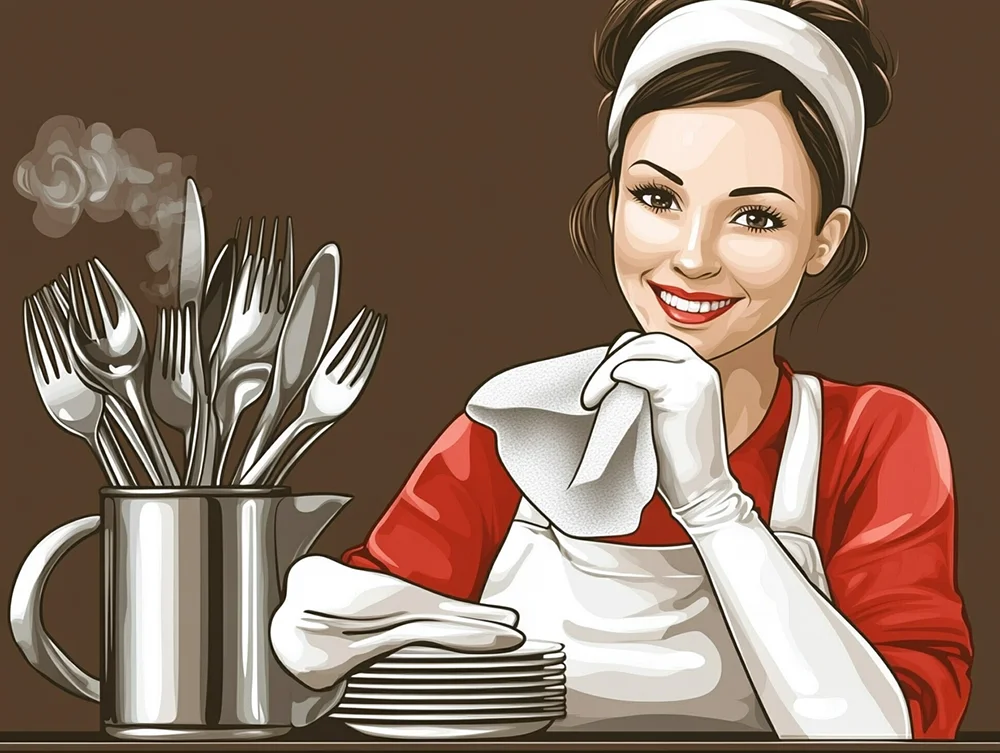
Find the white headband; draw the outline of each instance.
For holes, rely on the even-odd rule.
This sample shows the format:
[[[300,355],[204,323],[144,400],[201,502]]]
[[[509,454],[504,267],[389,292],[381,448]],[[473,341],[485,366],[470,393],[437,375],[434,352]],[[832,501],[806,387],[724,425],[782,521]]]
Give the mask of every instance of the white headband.
[[[848,60],[834,42],[816,26],[788,11],[752,0],[700,0],[671,13],[653,25],[637,44],[627,64],[611,108],[608,136],[608,144],[612,161],[619,146],[621,121],[627,105],[643,85],[676,65],[709,54],[721,52],[744,52],[754,54],[776,63],[794,75],[816,99],[832,123],[844,161],[845,179],[843,202],[849,207],[853,201],[861,163],[865,126],[864,104],[860,83]]]

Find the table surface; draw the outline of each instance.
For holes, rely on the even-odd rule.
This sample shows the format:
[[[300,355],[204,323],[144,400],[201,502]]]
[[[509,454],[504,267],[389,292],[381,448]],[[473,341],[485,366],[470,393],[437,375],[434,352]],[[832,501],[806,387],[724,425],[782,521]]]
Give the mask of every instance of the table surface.
[[[290,753],[363,751],[367,752],[448,751],[600,751],[782,751],[910,751],[951,750],[1000,751],[1000,733],[973,733],[962,735],[959,740],[946,742],[915,741],[874,742],[829,741],[778,741],[769,735],[713,737],[702,735],[673,736],[655,735],[602,736],[544,733],[530,737],[504,740],[407,742],[366,737],[335,723],[320,722],[306,729],[297,730],[282,737],[254,742],[153,742],[117,741],[96,732],[62,733],[0,733],[0,751],[119,751],[218,751],[286,751]]]

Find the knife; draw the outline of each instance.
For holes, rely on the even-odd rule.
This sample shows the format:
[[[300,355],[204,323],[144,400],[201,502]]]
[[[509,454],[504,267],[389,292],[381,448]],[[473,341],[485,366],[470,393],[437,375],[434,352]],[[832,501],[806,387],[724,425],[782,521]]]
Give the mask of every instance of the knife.
[[[210,403],[206,384],[201,333],[201,321],[206,269],[206,233],[202,204],[195,180],[189,177],[186,181],[184,218],[182,231],[178,296],[178,303],[182,310],[191,307],[192,319],[191,367],[194,390],[194,427],[185,478],[185,486],[202,485],[202,477],[211,472],[207,449],[213,440],[209,435],[214,423],[210,418]]]

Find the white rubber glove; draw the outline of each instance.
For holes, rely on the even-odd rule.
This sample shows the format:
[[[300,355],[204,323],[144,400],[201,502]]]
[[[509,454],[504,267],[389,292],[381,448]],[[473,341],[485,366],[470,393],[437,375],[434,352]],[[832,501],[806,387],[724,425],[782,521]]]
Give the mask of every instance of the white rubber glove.
[[[724,425],[720,377],[715,368],[701,358],[686,344],[665,334],[629,332],[622,335],[612,346],[607,357],[588,380],[582,395],[583,406],[594,410],[619,381],[645,389],[649,396],[658,466],[658,485],[673,513],[689,530],[711,527],[750,515],[753,502],[740,492],[738,484],[729,472]]]
[[[747,672],[773,728],[781,739],[906,739],[912,734],[906,701],[890,669],[865,638],[806,577],[775,536],[754,511],[752,500],[740,490],[728,467],[720,378],[716,370],[685,344],[667,335],[628,333],[619,338],[586,384],[582,398],[585,406],[593,409],[619,381],[644,389],[649,395],[661,493],[694,542]]]
[[[498,651],[515,648],[524,642],[524,636],[515,629],[518,613],[504,608],[452,600],[389,575],[350,567],[323,556],[309,556],[297,561],[289,570],[284,600],[272,619],[270,633],[272,646],[279,661],[300,682],[316,691],[331,688],[352,673],[357,667],[412,644],[429,645],[472,653]]]

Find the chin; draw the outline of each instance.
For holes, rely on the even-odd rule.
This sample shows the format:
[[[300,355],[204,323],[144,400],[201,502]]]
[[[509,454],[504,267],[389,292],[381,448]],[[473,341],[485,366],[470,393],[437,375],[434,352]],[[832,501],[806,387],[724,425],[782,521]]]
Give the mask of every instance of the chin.
[[[732,340],[732,334],[723,321],[713,321],[698,325],[683,324],[674,321],[657,307],[652,312],[644,308],[634,312],[644,331],[650,333],[662,333],[681,341],[690,347],[704,360],[711,360],[725,354],[734,348],[728,346]]]
[[[721,348],[728,332],[711,331],[719,329],[714,327],[698,330],[678,326],[665,317],[658,317],[656,320],[643,322],[644,332],[665,334],[683,342],[691,348],[705,361],[722,355]]]

